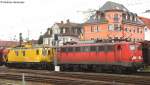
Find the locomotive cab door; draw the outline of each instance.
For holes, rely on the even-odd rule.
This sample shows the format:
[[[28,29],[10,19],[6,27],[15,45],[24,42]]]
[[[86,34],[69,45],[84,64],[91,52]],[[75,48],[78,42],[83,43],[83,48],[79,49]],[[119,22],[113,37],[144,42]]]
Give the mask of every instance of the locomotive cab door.
[[[115,58],[117,63],[121,63],[122,53],[122,46],[121,45],[117,45],[115,49]]]

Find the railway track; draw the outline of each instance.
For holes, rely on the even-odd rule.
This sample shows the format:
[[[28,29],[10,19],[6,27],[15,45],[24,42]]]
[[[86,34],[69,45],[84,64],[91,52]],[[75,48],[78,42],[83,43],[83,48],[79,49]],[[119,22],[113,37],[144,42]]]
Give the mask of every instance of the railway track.
[[[25,80],[35,82],[41,82],[48,83],[56,85],[61,85],[59,84],[64,85],[92,85],[90,84],[99,85],[111,85],[115,82],[98,81],[96,80],[83,79],[77,78],[66,77],[52,76],[43,76],[39,75],[41,76],[37,75],[33,75],[29,74],[31,75],[26,75]],[[22,76],[21,74],[4,73],[2,73],[4,74],[0,73],[0,78],[17,80],[21,80]],[[116,84],[123,85],[124,85],[124,83],[118,83]]]
[[[120,85],[122,84],[123,85],[131,84],[136,85],[150,85],[150,77],[148,76],[126,75],[111,74],[99,73],[90,73],[74,72],[51,72],[43,70],[36,70],[20,69],[5,69],[1,70],[0,68],[1,75],[0,73],[0,77],[3,77],[3,75],[11,75],[9,76],[14,75],[16,75],[16,72],[20,79],[21,77],[21,72],[26,74],[26,79],[29,80],[33,79],[33,81],[52,83],[61,82],[58,84],[62,83],[60,84],[65,84],[69,83],[69,85],[80,84],[90,85],[92,84],[97,85],[101,84],[112,85],[114,82]],[[37,79],[39,78],[41,77],[41,79]],[[4,77],[6,78],[8,76]],[[15,79],[19,79],[17,78],[15,78]],[[19,76],[18,74],[19,74],[20,74]],[[41,80],[43,81],[40,81]]]

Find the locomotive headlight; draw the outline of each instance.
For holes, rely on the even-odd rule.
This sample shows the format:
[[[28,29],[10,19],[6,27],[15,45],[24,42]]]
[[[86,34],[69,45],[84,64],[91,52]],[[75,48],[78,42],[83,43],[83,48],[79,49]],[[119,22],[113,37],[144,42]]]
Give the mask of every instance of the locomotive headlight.
[[[137,57],[141,60],[142,58],[143,60],[142,56]]]
[[[137,58],[138,57],[134,56],[133,55],[132,60],[136,60]]]

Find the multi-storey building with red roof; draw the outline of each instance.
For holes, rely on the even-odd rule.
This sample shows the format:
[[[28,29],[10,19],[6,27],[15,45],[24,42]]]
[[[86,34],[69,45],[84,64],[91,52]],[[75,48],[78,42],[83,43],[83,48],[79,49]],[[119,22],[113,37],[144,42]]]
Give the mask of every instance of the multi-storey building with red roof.
[[[143,41],[144,39],[144,29],[145,25],[142,20],[141,21],[136,13],[133,13],[128,10],[128,9],[121,4],[116,3],[109,1],[108,1],[98,10],[97,10],[95,14],[90,17],[83,25],[83,33],[81,35],[81,40],[96,40],[115,39],[126,39],[130,41]]]

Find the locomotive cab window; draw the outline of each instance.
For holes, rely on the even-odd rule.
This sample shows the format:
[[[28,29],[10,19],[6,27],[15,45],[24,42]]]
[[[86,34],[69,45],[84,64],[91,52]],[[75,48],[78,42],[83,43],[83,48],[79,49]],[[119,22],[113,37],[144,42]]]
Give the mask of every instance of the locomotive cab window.
[[[82,46],[84,47],[81,47],[81,51],[84,52],[89,52],[90,51],[90,47],[86,46]]]
[[[93,53],[94,52],[96,51],[96,46],[91,46],[90,49]]]
[[[73,47],[69,47],[68,50],[68,52],[73,52]]]
[[[114,48],[114,46],[108,45],[107,47],[107,51],[112,51]]]
[[[99,46],[98,49],[98,51],[104,51],[104,46]]]
[[[67,52],[67,49],[65,48],[61,48],[62,53],[63,52]]]
[[[75,47],[75,52],[80,52],[80,47]]]

